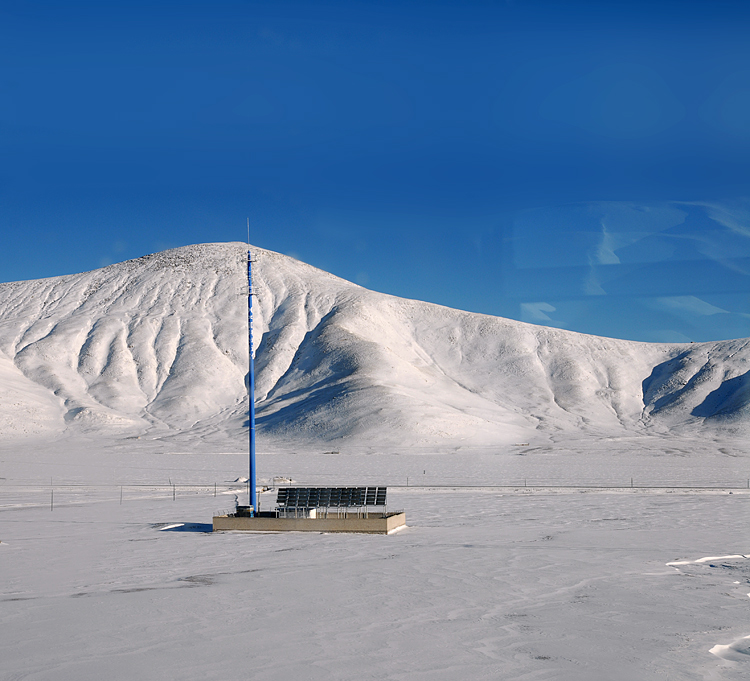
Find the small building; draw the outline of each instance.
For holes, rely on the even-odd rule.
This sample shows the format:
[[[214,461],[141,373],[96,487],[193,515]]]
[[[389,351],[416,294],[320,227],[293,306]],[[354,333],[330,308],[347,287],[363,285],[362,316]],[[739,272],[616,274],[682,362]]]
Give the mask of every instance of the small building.
[[[387,487],[283,487],[278,489],[275,510],[256,513],[252,507],[237,506],[236,513],[213,517],[213,531],[288,531],[343,532],[378,534],[389,534],[405,526],[405,513],[401,511],[388,511],[386,503]]]

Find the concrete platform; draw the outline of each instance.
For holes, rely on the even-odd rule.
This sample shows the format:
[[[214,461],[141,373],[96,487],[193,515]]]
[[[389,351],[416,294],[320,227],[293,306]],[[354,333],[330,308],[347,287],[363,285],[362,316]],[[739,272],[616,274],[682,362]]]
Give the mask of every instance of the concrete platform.
[[[406,518],[404,511],[395,513],[370,513],[367,517],[354,515],[307,518],[269,517],[258,516],[254,517],[227,515],[213,517],[213,531],[248,531],[281,532],[299,531],[308,532],[334,532],[380,534],[389,534],[404,526]]]

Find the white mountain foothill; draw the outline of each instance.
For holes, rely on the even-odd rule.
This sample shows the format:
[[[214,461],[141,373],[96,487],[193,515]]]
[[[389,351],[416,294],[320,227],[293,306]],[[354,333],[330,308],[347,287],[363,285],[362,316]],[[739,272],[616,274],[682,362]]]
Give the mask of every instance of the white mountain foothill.
[[[634,434],[731,435],[744,432],[750,401],[748,384],[750,351],[748,339],[691,344],[651,344],[597,337],[477,314],[373,292],[286,256],[253,247],[254,264],[257,422],[259,434],[272,440],[338,441],[421,446],[453,444],[480,446],[516,442],[570,432],[611,436]],[[241,443],[247,422],[247,323],[246,244],[201,244],[169,250],[82,274],[0,284],[0,432],[5,438],[87,433],[118,437],[186,435]]]

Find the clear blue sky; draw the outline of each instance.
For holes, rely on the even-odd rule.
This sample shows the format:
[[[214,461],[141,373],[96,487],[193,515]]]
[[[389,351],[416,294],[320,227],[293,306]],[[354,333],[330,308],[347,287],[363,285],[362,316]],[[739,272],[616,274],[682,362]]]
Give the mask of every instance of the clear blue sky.
[[[245,239],[245,217],[250,216],[253,244],[288,254],[375,290],[590,333],[643,340],[703,340],[750,335],[750,2],[542,2],[538,1],[308,2],[84,2],[0,3],[0,279],[8,281],[77,272],[177,245]]]

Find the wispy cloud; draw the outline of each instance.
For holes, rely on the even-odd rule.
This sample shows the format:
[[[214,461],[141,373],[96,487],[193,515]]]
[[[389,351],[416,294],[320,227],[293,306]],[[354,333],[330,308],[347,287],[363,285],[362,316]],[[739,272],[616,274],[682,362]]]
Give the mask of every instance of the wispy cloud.
[[[553,322],[552,318],[547,313],[556,311],[556,308],[548,303],[544,302],[535,302],[531,303],[521,303],[521,316],[523,321],[534,323],[543,322]]]
[[[675,312],[687,313],[691,315],[700,316],[707,316],[724,313],[728,313],[728,311],[713,305],[695,296],[690,295],[684,296],[658,297],[652,300],[655,307]]]
[[[606,295],[606,292],[599,282],[595,263],[591,258],[589,264],[590,266],[589,273],[584,283],[583,288],[585,295],[593,296],[594,295]]]
[[[687,215],[685,211],[666,203],[647,205],[624,202],[601,202],[590,204],[589,211],[594,214],[599,213],[598,221],[600,230],[597,241],[588,252],[588,260],[589,272],[583,284],[584,294],[589,295],[607,295],[599,279],[597,267],[623,264],[621,251],[627,248],[625,262],[641,261],[648,262],[659,258],[658,249],[653,248],[654,240],[672,228],[683,223]]]
[[[673,238],[694,240],[697,253],[729,270],[745,275],[750,275],[750,271],[745,267],[740,259],[750,257],[750,202],[745,199],[722,203],[712,202],[681,202],[677,205],[696,207],[702,210],[710,221],[703,230],[687,234],[669,235]],[[711,229],[711,222],[715,223],[716,229]]]
[[[706,210],[707,214],[711,219],[735,233],[745,237],[750,237],[750,207],[743,203],[737,204],[727,204],[703,203],[701,204],[692,204],[703,206]]]
[[[601,236],[599,241],[589,254],[589,273],[584,283],[584,291],[586,295],[606,295],[606,292],[599,281],[596,269],[597,265],[618,265],[622,263],[616,252],[618,248],[637,241],[642,235],[622,234],[611,233],[607,228],[606,219],[600,219]]]
[[[594,253],[595,258],[598,264],[620,264],[620,259],[615,252],[619,245],[619,241],[614,234],[608,232],[604,219],[601,223],[602,232],[601,239]]]

